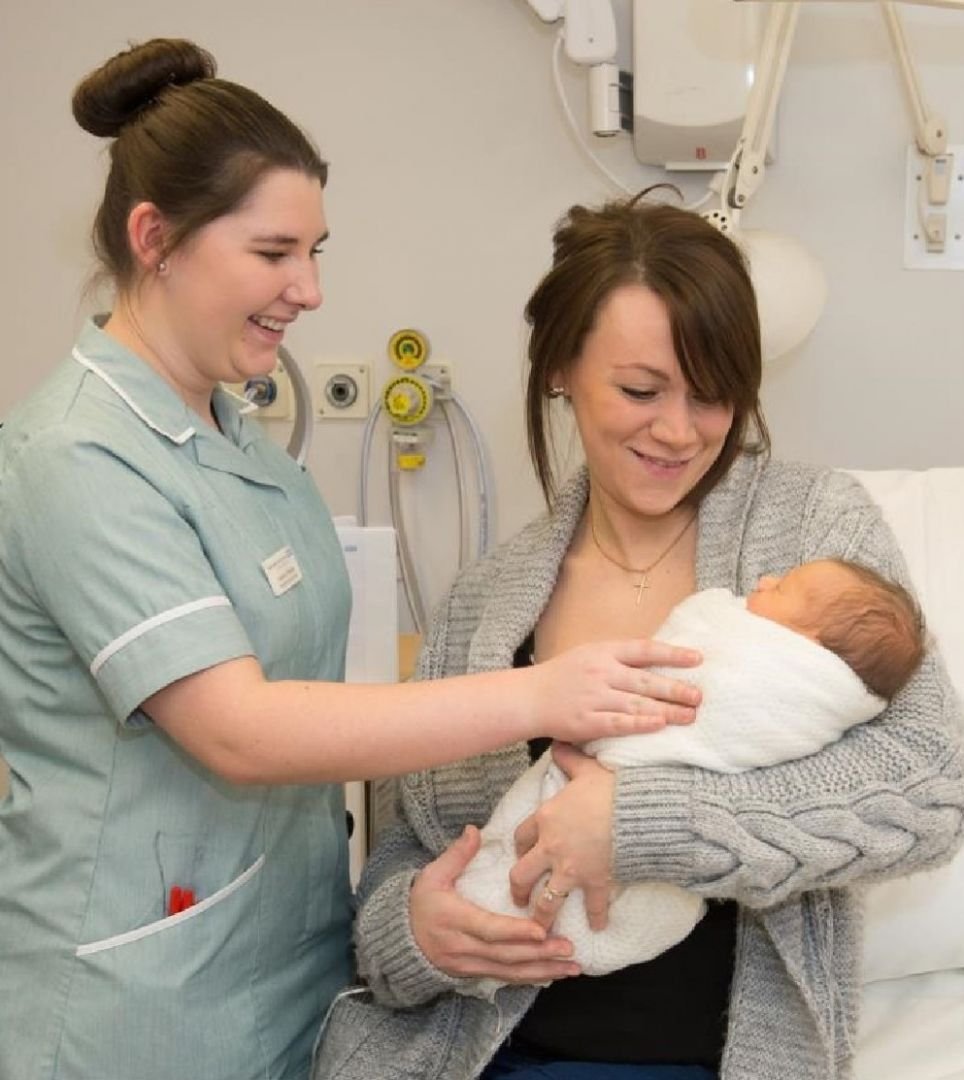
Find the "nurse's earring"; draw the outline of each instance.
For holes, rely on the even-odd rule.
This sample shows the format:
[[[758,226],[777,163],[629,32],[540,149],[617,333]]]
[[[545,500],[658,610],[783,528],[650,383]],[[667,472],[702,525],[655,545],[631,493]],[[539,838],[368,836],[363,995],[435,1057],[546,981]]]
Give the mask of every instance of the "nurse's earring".
[[[168,270],[168,265],[166,261],[162,259],[157,263],[156,270],[158,275],[162,276],[166,274]]]

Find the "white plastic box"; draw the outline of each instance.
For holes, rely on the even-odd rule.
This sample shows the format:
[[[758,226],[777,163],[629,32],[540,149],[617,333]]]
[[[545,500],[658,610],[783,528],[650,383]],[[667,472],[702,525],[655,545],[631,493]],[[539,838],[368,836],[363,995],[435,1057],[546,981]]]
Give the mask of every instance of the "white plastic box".
[[[769,4],[736,3],[731,0],[633,0],[634,151],[639,161],[673,170],[720,170],[728,162],[740,135],[761,42],[763,22]]]

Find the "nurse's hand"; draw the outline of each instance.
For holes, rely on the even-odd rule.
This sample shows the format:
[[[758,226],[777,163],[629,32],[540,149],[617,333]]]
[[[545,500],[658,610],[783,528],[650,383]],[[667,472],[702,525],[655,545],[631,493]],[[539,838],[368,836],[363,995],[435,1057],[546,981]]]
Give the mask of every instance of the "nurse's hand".
[[[532,917],[543,926],[549,927],[557,916],[565,895],[577,887],[582,887],[588,921],[591,929],[600,930],[606,926],[612,886],[612,813],[615,778],[612,772],[571,746],[555,744],[552,749],[553,759],[570,779],[560,792],[540,805],[538,809],[518,826],[514,834],[518,859],[509,876],[513,901],[527,907],[532,890],[537,887],[537,897]]]
[[[499,915],[483,910],[460,896],[453,885],[480,848],[480,832],[473,826],[467,826],[462,835],[437,859],[422,870],[413,883],[410,898],[410,919],[415,940],[425,956],[435,967],[455,978],[490,978],[507,983],[540,983],[578,974],[581,968],[566,959],[572,952],[572,945],[563,938],[548,936],[546,930],[528,918]]]
[[[671,724],[687,724],[692,722],[701,699],[701,692],[691,684],[649,671],[650,666],[687,668],[700,664],[702,657],[697,651],[645,639],[581,645],[527,669],[527,674],[538,683],[535,704],[537,715],[536,734],[576,743],[583,743],[596,738],[650,732]]]

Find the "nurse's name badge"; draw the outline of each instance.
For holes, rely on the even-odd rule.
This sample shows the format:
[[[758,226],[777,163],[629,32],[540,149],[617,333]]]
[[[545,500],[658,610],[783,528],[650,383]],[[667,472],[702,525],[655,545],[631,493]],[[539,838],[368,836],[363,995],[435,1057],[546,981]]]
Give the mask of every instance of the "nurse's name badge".
[[[264,560],[261,565],[274,595],[278,598],[297,584],[302,581],[302,573],[295,554],[289,546],[285,546]]]

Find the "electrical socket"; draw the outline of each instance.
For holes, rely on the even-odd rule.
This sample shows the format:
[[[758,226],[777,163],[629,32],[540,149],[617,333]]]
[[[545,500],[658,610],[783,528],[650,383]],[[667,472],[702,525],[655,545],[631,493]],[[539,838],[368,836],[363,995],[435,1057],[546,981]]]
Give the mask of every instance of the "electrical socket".
[[[315,363],[315,379],[312,396],[317,417],[321,419],[363,419],[367,417],[371,409],[370,366],[366,364],[346,361],[341,363],[331,362]]]

